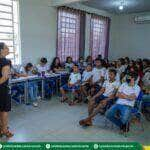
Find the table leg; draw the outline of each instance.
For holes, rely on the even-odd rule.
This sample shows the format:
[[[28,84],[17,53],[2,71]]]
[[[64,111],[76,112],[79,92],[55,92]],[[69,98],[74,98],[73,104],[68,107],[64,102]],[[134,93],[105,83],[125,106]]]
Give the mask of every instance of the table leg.
[[[46,80],[42,79],[42,98],[44,101],[45,97],[45,81]]]

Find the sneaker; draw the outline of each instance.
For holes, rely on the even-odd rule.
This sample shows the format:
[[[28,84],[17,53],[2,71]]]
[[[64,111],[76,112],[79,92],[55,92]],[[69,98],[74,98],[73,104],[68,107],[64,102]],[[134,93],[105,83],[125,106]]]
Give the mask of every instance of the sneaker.
[[[36,107],[38,107],[38,103],[37,102],[33,102],[33,106]]]
[[[42,99],[41,96],[38,96],[37,99],[38,100],[40,101]]]

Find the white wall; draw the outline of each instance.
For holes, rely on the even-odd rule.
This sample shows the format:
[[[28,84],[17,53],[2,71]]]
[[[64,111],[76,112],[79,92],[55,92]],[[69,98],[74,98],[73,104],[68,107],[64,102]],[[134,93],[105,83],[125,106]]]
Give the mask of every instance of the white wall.
[[[20,15],[21,47],[21,54],[22,62],[30,62],[37,63],[40,57],[45,56],[51,62],[56,55],[56,50],[57,28],[57,9],[54,7],[50,7],[49,0],[20,0]],[[130,56],[134,58],[139,57],[150,57],[149,43],[150,35],[150,24],[144,24],[140,25],[134,24],[132,20],[134,15],[111,15],[107,12],[91,8],[78,3],[74,4],[70,4],[69,6],[74,8],[83,10],[90,13],[97,13],[97,14],[111,17],[112,22],[111,23],[110,38],[110,42],[109,55],[110,59],[114,59],[120,57],[126,56]],[[90,24],[89,20],[91,15],[87,14],[86,26],[85,51],[85,58],[89,53],[89,45],[90,28]]]
[[[137,15],[142,15],[140,14],[131,14],[127,15],[117,15],[112,18],[111,30],[110,43],[109,56],[111,59],[115,59],[119,57],[130,56],[128,57],[135,58],[140,58],[138,57],[145,58],[150,58],[150,23],[148,24],[135,24],[133,20],[134,16]]]
[[[20,0],[20,23],[21,43],[21,52],[22,62],[25,63],[31,61],[36,64],[40,57],[44,56],[48,58],[50,60],[55,56],[56,50],[56,46],[57,22],[57,12],[55,8],[51,7],[48,6],[48,0]]]
[[[21,59],[23,63],[29,62],[30,61],[34,63],[38,62],[39,58],[43,56],[49,58],[47,59],[51,62],[54,56],[55,58],[56,54],[56,49],[57,29],[57,9],[54,7],[50,7],[50,1],[48,0],[20,0],[20,21],[21,41]],[[67,6],[83,10],[87,12],[95,13],[106,16],[110,16],[110,14],[104,11],[99,10],[88,7],[78,3],[74,3],[76,4],[71,4]],[[90,54],[89,53],[89,46],[90,26],[90,15],[87,14],[86,27],[86,33],[85,48],[85,57]]]
[[[92,8],[84,5],[80,3],[76,3],[74,4],[69,4],[68,6],[73,8],[82,10],[83,11],[87,12],[86,16],[86,20],[85,33],[85,52],[84,56],[87,57],[89,54],[90,56],[90,43],[89,45],[90,39],[90,21],[91,15],[87,13],[93,13],[104,16],[112,18],[113,16],[113,15],[105,11]]]

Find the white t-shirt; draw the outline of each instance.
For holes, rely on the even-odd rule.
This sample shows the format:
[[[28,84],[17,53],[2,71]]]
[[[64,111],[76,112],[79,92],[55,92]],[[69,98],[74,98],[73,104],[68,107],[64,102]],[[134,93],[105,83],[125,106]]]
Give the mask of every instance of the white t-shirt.
[[[101,77],[105,77],[105,69],[103,68],[97,69],[99,68],[94,67],[96,68],[93,68],[92,73],[93,79],[92,77],[93,83],[94,83],[101,79]]]
[[[19,73],[24,74],[31,76],[33,75],[32,71],[30,71],[26,72],[24,67],[21,67]]]
[[[123,93],[127,95],[135,94],[137,98],[139,95],[140,91],[140,87],[136,84],[133,86],[129,86],[128,83],[123,83],[120,87],[118,91],[118,92]],[[135,101],[137,99],[133,100],[123,99],[119,98],[116,103],[118,104],[125,105],[129,106],[134,107]]]
[[[105,80],[109,80],[109,69],[107,69],[105,75]],[[120,77],[119,73],[117,73],[115,79],[116,81],[120,82]]]
[[[119,88],[120,84],[121,83],[117,81],[111,82],[108,80],[106,80],[103,85],[104,89],[105,87],[105,92],[102,94],[107,97],[108,97],[113,94],[114,94],[115,91]]]
[[[65,63],[65,67],[67,68],[69,68],[67,67],[72,68],[74,64],[72,63]]]
[[[126,68],[126,67],[127,66],[123,65],[117,69],[117,72],[120,74],[124,72]]]
[[[70,81],[69,82],[70,84],[74,84],[78,81],[81,80],[81,74],[79,73],[71,73],[71,74],[69,78]]]
[[[50,69],[49,68],[48,65],[40,66],[42,65],[38,64],[37,67],[39,73],[46,72]]]
[[[92,71],[89,71],[89,72],[85,70],[82,75],[82,82],[86,81],[92,77]]]

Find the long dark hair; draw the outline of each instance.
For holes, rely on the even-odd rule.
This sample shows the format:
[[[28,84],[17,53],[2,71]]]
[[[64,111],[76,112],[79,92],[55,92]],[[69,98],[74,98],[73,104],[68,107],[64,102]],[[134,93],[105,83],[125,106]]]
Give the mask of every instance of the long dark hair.
[[[4,42],[0,42],[0,53],[3,48],[4,50],[5,43]]]
[[[52,62],[51,66],[51,70],[52,69],[56,68],[54,67],[57,66],[61,67],[61,65],[59,57],[55,57]],[[56,65],[56,61],[58,58],[59,62],[57,65]]]

